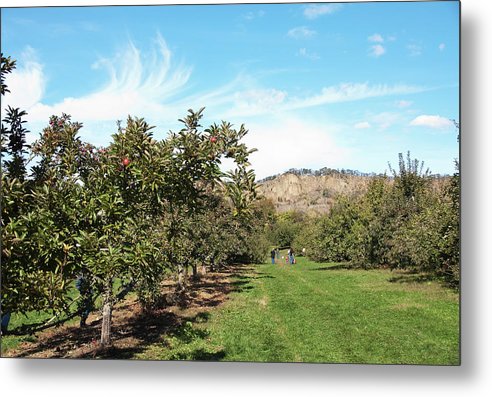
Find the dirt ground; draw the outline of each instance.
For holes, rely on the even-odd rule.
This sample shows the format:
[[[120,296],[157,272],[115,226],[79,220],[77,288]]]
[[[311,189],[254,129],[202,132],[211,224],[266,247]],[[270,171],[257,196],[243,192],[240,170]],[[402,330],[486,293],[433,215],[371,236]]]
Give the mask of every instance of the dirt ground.
[[[6,352],[3,357],[58,358],[83,358],[90,359],[95,358],[128,359],[133,358],[135,354],[142,352],[148,345],[160,341],[163,335],[176,330],[186,321],[194,321],[207,318],[210,311],[223,303],[231,292],[241,289],[242,284],[248,283],[243,275],[239,281],[234,281],[234,277],[242,275],[249,270],[248,267],[235,265],[216,272],[203,275],[196,281],[190,280],[187,291],[178,303],[169,303],[160,308],[145,312],[134,296],[116,304],[113,309],[112,322],[112,346],[103,350],[99,344],[101,328],[101,312],[95,312],[90,315],[87,322],[87,327],[81,328],[77,325],[64,325],[44,330],[35,334],[37,338],[37,342],[24,342],[15,348]],[[173,281],[167,281],[163,286],[163,293],[165,297],[171,296],[173,289]]]

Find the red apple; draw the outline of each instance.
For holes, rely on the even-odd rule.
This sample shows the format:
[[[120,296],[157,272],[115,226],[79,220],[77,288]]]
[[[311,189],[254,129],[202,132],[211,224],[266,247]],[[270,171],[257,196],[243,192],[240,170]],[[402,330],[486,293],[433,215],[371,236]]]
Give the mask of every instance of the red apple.
[[[122,160],[122,164],[125,168],[126,167],[130,164],[130,160],[126,157]]]
[[[217,137],[213,136],[210,138],[210,142],[214,143],[217,142]]]

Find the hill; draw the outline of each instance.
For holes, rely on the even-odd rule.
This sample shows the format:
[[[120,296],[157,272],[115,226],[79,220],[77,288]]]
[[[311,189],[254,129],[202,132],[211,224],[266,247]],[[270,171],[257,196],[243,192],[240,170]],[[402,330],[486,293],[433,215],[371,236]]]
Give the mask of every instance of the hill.
[[[266,198],[272,201],[277,211],[282,212],[294,210],[305,212],[327,213],[333,205],[337,196],[342,194],[355,197],[364,194],[372,177],[367,174],[334,172],[322,174],[318,172],[317,174],[313,173],[287,172],[288,173],[267,178],[259,182],[259,192]]]
[[[326,168],[314,171],[307,169],[292,169],[284,173],[268,177],[258,182],[260,194],[267,199],[271,200],[278,212],[285,212],[294,210],[309,213],[328,213],[335,202],[337,196],[342,195],[355,198],[364,194],[367,190],[371,179],[382,174],[366,173],[350,170],[339,170]],[[431,188],[438,190],[442,189],[444,183],[449,179],[449,175],[430,174]],[[393,178],[389,177],[387,182],[391,183]]]

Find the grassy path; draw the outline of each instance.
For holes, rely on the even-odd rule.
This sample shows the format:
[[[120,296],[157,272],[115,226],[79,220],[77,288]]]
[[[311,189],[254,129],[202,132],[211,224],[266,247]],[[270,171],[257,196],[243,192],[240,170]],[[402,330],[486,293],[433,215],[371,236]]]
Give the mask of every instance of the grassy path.
[[[459,365],[459,297],[457,293],[415,275],[385,270],[350,270],[336,264],[317,264],[300,257],[296,265],[258,265],[247,268],[236,267],[206,276],[191,287],[186,307],[169,306],[148,314],[141,311],[133,296],[120,303],[113,316],[113,348],[107,351],[100,351],[91,343],[99,338],[100,324],[96,313],[91,314],[89,327],[80,330],[76,325],[77,317],[58,329],[49,329],[33,336],[8,335],[2,339],[2,354],[32,357],[116,358],[166,360],[211,360],[234,361],[411,364],[434,364]],[[48,313],[28,317],[13,317],[13,325],[17,327],[24,321],[31,323],[44,319]]]
[[[382,270],[367,271],[342,269],[334,264],[316,264],[301,258],[296,265],[259,265],[256,273],[239,277],[240,288],[225,305],[213,312],[204,323],[189,324],[186,333],[167,339],[165,350],[159,345],[148,350],[139,358],[184,359],[216,359],[232,361],[366,363],[444,364],[451,365],[459,364],[459,306],[457,293],[443,288],[436,283],[418,280],[416,276]]]

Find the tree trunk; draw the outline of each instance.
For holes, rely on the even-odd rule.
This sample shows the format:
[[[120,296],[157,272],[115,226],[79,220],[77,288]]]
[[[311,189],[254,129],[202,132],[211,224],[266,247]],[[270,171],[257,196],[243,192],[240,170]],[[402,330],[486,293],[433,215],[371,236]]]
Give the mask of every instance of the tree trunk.
[[[111,328],[112,306],[112,293],[111,282],[109,287],[106,291],[104,295],[103,312],[101,334],[101,339],[100,341],[102,346],[105,347],[109,346],[111,342]]]
[[[184,268],[180,263],[178,266],[178,276],[177,287],[177,291],[180,292],[184,291],[185,287],[184,282]]]
[[[198,275],[197,265],[195,264],[193,265],[192,266],[192,276],[193,280],[197,280],[199,276]]]

